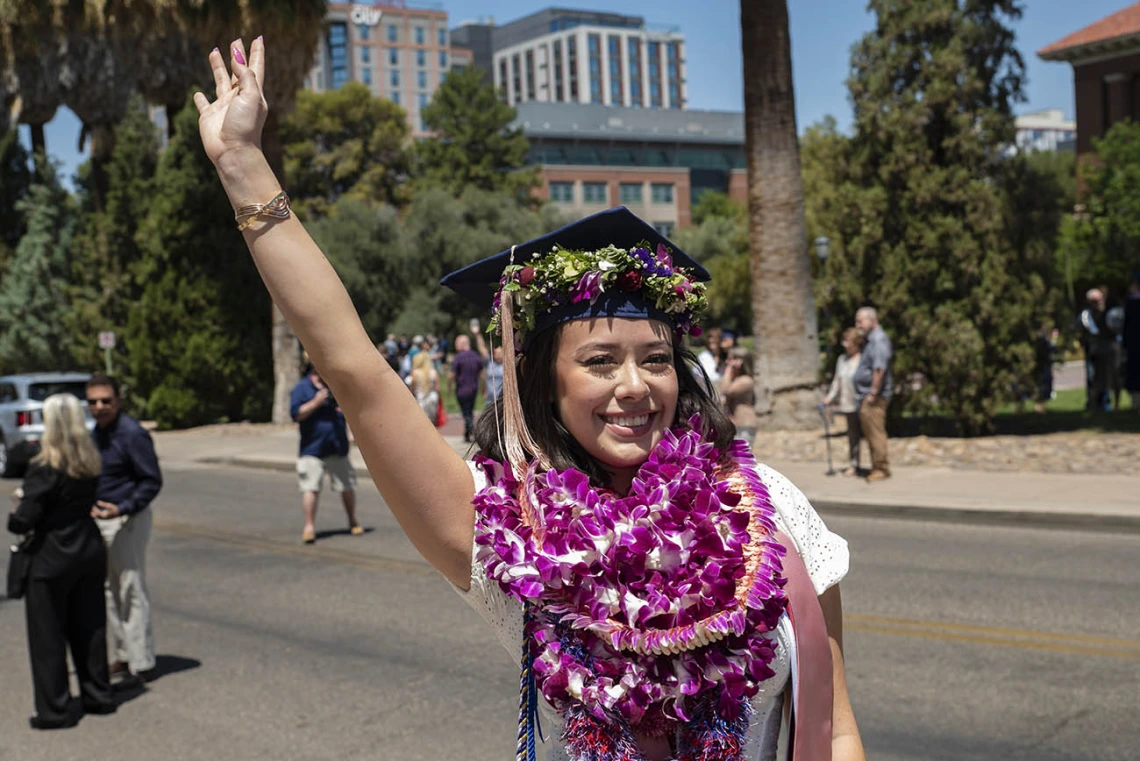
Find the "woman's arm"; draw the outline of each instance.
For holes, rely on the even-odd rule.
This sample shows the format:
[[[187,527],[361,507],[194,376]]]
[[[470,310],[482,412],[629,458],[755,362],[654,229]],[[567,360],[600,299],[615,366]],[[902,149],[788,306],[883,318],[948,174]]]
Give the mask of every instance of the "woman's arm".
[[[865,761],[865,754],[847,690],[843,652],[842,605],[839,585],[835,584],[818,597],[823,612],[832,654],[833,672],[832,757],[832,761]]]
[[[843,358],[837,359],[835,370],[833,374],[833,378],[823,402],[826,405],[832,404],[838,396],[840,387],[840,377]]]
[[[242,233],[265,285],[340,403],[372,476],[392,512],[421,554],[450,580],[463,588],[469,584],[474,515],[471,503],[475,485],[466,464],[439,435],[369,339],[337,274],[294,215],[284,220],[258,220]],[[234,208],[269,201],[282,189],[259,147],[267,108],[260,85],[264,80],[264,44],[260,37],[252,43],[248,65],[241,39],[231,44],[231,75],[218,49],[209,54],[218,96],[212,104],[202,93],[195,94],[203,143]]]
[[[34,464],[27,473],[21,487],[23,495],[17,508],[9,514],[7,529],[12,533],[25,534],[36,529],[43,519],[50,506],[51,492],[56,483],[56,473],[49,468]]]

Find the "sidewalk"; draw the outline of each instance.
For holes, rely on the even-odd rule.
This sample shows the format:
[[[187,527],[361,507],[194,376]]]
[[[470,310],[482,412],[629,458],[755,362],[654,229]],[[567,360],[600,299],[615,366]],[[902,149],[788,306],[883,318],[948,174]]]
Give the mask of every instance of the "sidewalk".
[[[826,463],[767,461],[800,488],[822,514],[893,516],[933,520],[1079,528],[1140,532],[1140,477],[1125,475],[997,472],[930,467],[896,467],[890,480],[868,484],[859,479],[826,475]],[[157,450],[165,465],[177,467],[201,462],[293,472],[296,463],[297,435],[295,426],[249,425],[238,424],[155,434]],[[462,426],[449,423],[443,435],[459,454],[466,455],[469,447],[461,439]],[[353,448],[351,458],[361,477],[369,476],[359,451]]]

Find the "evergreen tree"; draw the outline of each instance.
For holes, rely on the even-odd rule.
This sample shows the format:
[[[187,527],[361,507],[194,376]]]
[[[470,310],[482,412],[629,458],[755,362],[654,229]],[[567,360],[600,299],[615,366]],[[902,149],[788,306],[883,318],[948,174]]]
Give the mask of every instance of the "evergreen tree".
[[[55,166],[41,158],[37,163],[37,180],[16,204],[16,209],[23,217],[27,229],[16,248],[0,288],[0,373],[65,370],[67,335],[63,322],[68,310],[67,290],[68,256],[74,233],[76,211],[73,199],[59,183]]]
[[[107,180],[102,210],[98,210],[89,171],[81,174],[81,215],[71,267],[71,309],[66,322],[72,339],[71,354],[78,366],[91,368],[103,366],[103,352],[97,347],[97,333],[108,329],[123,337],[130,309],[141,295],[141,285],[136,276],[143,254],[137,241],[138,230],[147,213],[153,191],[158,155],[158,131],[147,114],[144,102],[136,98],[115,131],[114,150],[103,169]],[[112,355],[115,370],[130,387],[134,385],[129,373],[120,372],[126,368],[125,342],[119,341]]]
[[[8,261],[25,231],[24,217],[17,209],[17,204],[27,193],[32,182],[32,174],[29,155],[19,142],[17,131],[13,129],[0,134],[0,278],[2,280]]]
[[[893,370],[898,396],[914,409],[948,411],[969,435],[987,430],[999,404],[1019,382],[1026,383],[1032,366],[1031,338],[1044,312],[1044,273],[1024,267],[1007,239],[1000,179],[1003,149],[1013,141],[1012,103],[1022,98],[1023,64],[1009,26],[1022,12],[1015,0],[871,0],[869,7],[877,15],[876,29],[854,46],[849,86],[855,111],[855,131],[848,170],[852,191],[840,193],[848,226],[829,262],[859,280],[859,301],[876,306],[896,349]],[[837,294],[829,304],[833,311],[855,307]]]
[[[1122,290],[1140,269],[1140,125],[1128,120],[1113,125],[1101,140],[1094,141],[1094,155],[1081,162],[1082,193],[1080,199],[1082,212],[1065,221],[1057,266],[1063,272],[1073,306],[1083,308],[1085,289],[1106,283],[1113,290]]]
[[[707,326],[716,326],[742,334],[749,334],[752,329],[752,314],[750,282],[748,230],[746,211],[743,206],[722,193],[709,192],[704,194],[693,208],[694,226],[677,230],[672,238],[678,247],[706,267],[712,276],[708,289],[709,310],[704,321]]]
[[[500,191],[508,193],[521,203],[530,204],[530,191],[538,182],[537,171],[524,168],[529,144],[521,129],[509,127],[517,115],[515,110],[503,102],[478,68],[452,70],[440,85],[431,102],[422,112],[423,123],[434,135],[417,143],[419,171],[425,184],[445,189],[457,196],[470,186],[487,191]]]
[[[404,186],[409,170],[408,142],[410,133],[404,109],[387,99],[372,96],[367,86],[354,82],[324,93],[299,91],[295,109],[283,122],[281,132],[284,145],[285,169],[294,209],[308,220],[329,213],[330,208],[341,197],[377,203],[400,204],[406,202],[408,194]]]
[[[175,118],[174,136],[160,157],[149,207],[137,238],[144,256],[136,270],[142,296],[130,312],[126,331],[130,370],[147,414],[164,427],[181,427],[228,420],[269,418],[273,387],[269,299],[239,234],[234,229],[233,212],[197,137],[197,110],[190,101]]]

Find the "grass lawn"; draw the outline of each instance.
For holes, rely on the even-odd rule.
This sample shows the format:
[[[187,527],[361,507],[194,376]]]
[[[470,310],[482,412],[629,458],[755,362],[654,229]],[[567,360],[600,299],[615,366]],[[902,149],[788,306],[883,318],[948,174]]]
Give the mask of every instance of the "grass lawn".
[[[1001,407],[995,420],[996,433],[1023,434],[1083,430],[1098,432],[1140,433],[1140,413],[1134,410],[1128,392],[1121,394],[1121,409],[1109,412],[1085,410],[1086,392],[1084,388],[1058,390],[1054,398],[1046,404],[1045,412],[1040,414],[1034,412],[1032,402],[1025,404],[1025,411],[1019,414],[1014,403],[1006,404]]]

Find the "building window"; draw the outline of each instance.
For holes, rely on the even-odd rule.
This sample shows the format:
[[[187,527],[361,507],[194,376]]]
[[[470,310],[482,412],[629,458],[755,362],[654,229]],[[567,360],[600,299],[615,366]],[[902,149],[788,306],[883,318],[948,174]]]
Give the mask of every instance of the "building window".
[[[675,226],[674,222],[664,221],[658,221],[651,224],[659,234],[666,238],[670,237],[673,233]]]
[[[444,71],[447,67],[447,55],[446,51],[439,51],[439,68]]]
[[[425,32],[423,27],[415,27],[415,44],[419,45],[423,45],[425,41]]]
[[[672,80],[669,84],[669,108],[673,109],[677,109],[681,108],[680,102],[679,89],[678,83]]]
[[[514,54],[511,59],[514,102],[520,102],[522,99],[522,77],[520,59],[520,55]]]
[[[526,85],[527,101],[533,101],[536,99],[535,82],[535,73],[534,50],[527,50],[525,54],[526,70]]]
[[[429,105],[429,95],[426,93],[419,93],[417,97],[419,109],[422,115],[423,110]]]
[[[398,42],[399,38],[399,27],[395,24],[389,24],[387,27],[387,38],[389,42]]]
[[[506,57],[500,59],[499,72],[499,88],[504,100],[509,102],[508,97],[509,87],[508,64]]]
[[[391,70],[390,73],[390,86],[394,88],[398,88],[400,83],[399,70]]]
[[[361,46],[361,61],[366,64],[371,62],[371,47],[367,46]]]
[[[669,95],[669,108],[681,108],[679,89],[679,45],[675,42],[670,42],[667,46],[667,72]]]
[[[447,44],[447,30],[444,28],[440,28],[438,31],[438,45],[444,48]]]
[[[643,185],[640,183],[621,183],[620,188],[620,195],[621,203],[626,204],[638,204],[643,203]]]
[[[591,204],[607,204],[607,187],[606,183],[586,182],[583,185],[583,197],[584,203]]]
[[[426,71],[417,71],[417,85],[419,89],[427,89],[427,75]]]
[[[368,25],[360,24],[358,27],[358,36],[360,40],[365,41],[369,40],[370,29]]]
[[[602,91],[600,69],[600,37],[596,34],[590,34],[588,37],[588,54],[590,82],[590,101],[593,103],[602,103]]]
[[[331,89],[337,89],[348,81],[347,25],[343,23],[333,23],[328,27],[327,44],[328,48]]]
[[[577,102],[579,97],[576,43],[576,37],[570,37],[566,39],[567,45],[567,65],[569,84],[569,100],[572,102]]]
[[[670,204],[674,202],[674,185],[670,183],[653,183],[651,187],[651,194],[652,202],[656,204]]]
[[[639,39],[631,37],[627,39],[629,47],[628,55],[631,105],[635,107],[643,106],[642,97],[641,44]]]
[[[648,57],[650,96],[650,106],[656,108],[662,107],[662,99],[660,63],[660,42],[650,42],[648,45]]]
[[[563,203],[573,203],[573,182],[549,182],[549,188],[550,200],[554,202]]]
[[[624,103],[622,80],[621,38],[617,36],[608,36],[610,87],[610,101],[612,105],[620,105]]]
[[[372,85],[372,71],[370,67],[364,67],[362,70],[362,80],[364,84],[368,85]]]
[[[416,65],[421,68],[426,66],[426,51],[422,50],[416,50]]]
[[[554,71],[555,97],[556,101],[560,102],[564,101],[564,86],[563,75],[562,52],[562,43],[559,39],[553,42],[553,57]]]
[[[392,48],[388,50],[388,60],[389,66],[395,67],[399,65],[399,50]]]
[[[397,105],[400,105],[400,94],[398,90],[392,90],[389,97],[392,102]]]

